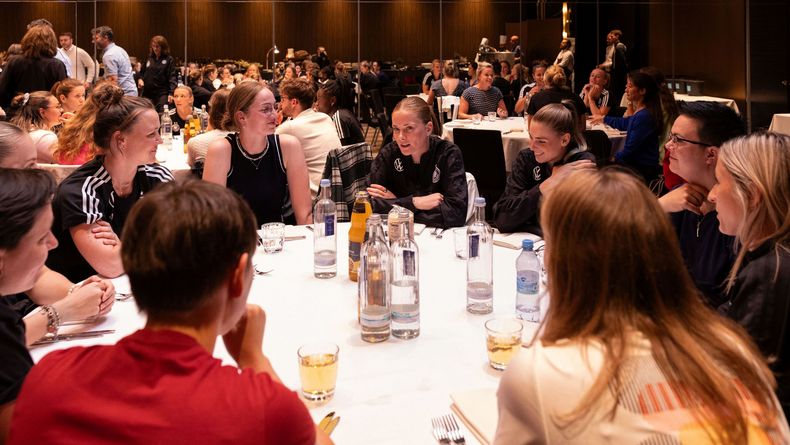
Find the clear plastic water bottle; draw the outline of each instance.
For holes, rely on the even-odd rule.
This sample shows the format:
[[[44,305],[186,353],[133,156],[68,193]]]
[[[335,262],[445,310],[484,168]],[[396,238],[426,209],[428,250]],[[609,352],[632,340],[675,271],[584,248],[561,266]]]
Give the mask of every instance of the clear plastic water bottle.
[[[206,110],[206,105],[202,105],[201,108],[200,118],[201,128],[201,133],[208,131],[209,117],[209,116]]]
[[[540,273],[541,267],[536,254],[533,250],[533,241],[528,239],[522,240],[522,251],[516,260],[516,285],[517,289],[516,300],[516,313],[517,317],[525,321],[532,322],[540,322],[539,294],[540,286]]]
[[[398,230],[401,235],[399,239],[391,245],[392,271],[391,299],[392,336],[403,339],[409,339],[418,337],[420,332],[419,305],[419,253],[418,248],[409,230],[409,211],[402,208],[399,217],[400,226]]]
[[[362,330],[361,335],[362,339],[367,342],[381,342],[389,338],[391,325],[390,272],[390,253],[383,232],[381,216],[373,213],[367,220],[368,240],[362,245],[359,272],[359,300],[360,322]]]
[[[169,150],[172,149],[173,127],[172,119],[169,114],[169,109],[168,105],[164,105],[164,110],[161,118],[160,135],[162,140],[162,144]]]
[[[468,254],[467,265],[467,311],[474,314],[487,314],[493,312],[493,230],[485,221],[485,209],[486,205],[485,198],[477,197],[474,203],[474,222],[467,227]]]
[[[318,278],[331,278],[336,276],[337,272],[337,252],[336,229],[337,214],[335,202],[331,198],[331,183],[329,179],[322,179],[320,182],[320,194],[319,199],[314,208],[313,213],[314,259],[314,275]]]

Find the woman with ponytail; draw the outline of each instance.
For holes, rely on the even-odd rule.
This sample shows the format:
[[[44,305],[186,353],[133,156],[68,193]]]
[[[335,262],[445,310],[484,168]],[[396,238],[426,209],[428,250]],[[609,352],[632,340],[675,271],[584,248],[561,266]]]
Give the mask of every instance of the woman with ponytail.
[[[586,108],[583,101],[566,86],[567,80],[562,67],[558,65],[553,65],[547,68],[543,76],[543,80],[545,85],[543,89],[532,96],[526,108],[526,112],[528,115],[528,122],[542,108],[549,104],[558,104],[566,100],[570,100],[575,108],[575,112],[578,119],[579,131],[584,129],[585,114]]]

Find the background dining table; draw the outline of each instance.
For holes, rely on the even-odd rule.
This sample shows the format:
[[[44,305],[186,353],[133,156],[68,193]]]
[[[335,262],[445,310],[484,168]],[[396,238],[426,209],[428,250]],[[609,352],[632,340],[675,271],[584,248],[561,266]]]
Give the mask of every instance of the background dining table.
[[[287,227],[285,236],[305,238],[286,242],[282,252],[267,255],[260,247],[252,259],[259,269],[272,271],[254,278],[248,301],[264,308],[267,314],[263,350],[286,386],[296,391],[300,389],[297,355],[299,345],[315,341],[330,341],[339,345],[339,373],[334,398],[322,405],[308,405],[316,423],[332,410],[342,419],[331,437],[339,444],[434,444],[430,418],[451,412],[451,393],[482,389],[491,394],[497,388],[502,372],[492,369],[487,362],[485,321],[494,317],[513,317],[515,312],[515,262],[520,250],[494,245],[494,313],[487,315],[473,315],[466,312],[466,261],[455,257],[453,233],[446,231],[439,239],[429,227],[414,237],[419,247],[420,295],[420,336],[410,340],[390,339],[377,345],[362,341],[357,316],[357,283],[349,281],[347,268],[348,222],[338,226],[338,275],[330,280],[313,277],[313,233],[304,226]],[[134,300],[116,302],[108,316],[90,326],[69,326],[67,330],[115,329],[114,333],[101,337],[59,342],[30,350],[35,362],[53,350],[77,346],[114,343],[144,326],[145,317],[138,312]],[[514,234],[501,238],[516,247],[523,238],[538,240],[534,235]],[[221,341],[216,344],[214,355],[228,364],[233,364]],[[123,277],[114,280],[118,292],[130,292],[128,280]],[[523,340],[529,342],[538,326],[529,322]],[[467,445],[480,443],[462,424]],[[496,418],[493,401],[487,413]]]

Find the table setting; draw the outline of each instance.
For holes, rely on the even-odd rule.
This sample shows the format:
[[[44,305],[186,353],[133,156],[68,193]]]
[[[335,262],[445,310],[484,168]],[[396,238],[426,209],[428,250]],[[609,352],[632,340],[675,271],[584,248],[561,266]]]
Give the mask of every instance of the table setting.
[[[538,237],[528,234],[496,234],[494,250],[494,293],[493,314],[473,315],[466,311],[466,261],[457,254],[455,235],[430,228],[415,235],[420,257],[420,336],[405,341],[394,337],[373,345],[362,340],[357,319],[357,283],[349,280],[347,267],[348,223],[340,223],[337,230],[338,260],[337,277],[320,280],[313,275],[313,233],[308,226],[287,226],[277,235],[282,237],[279,251],[262,242],[253,258],[255,273],[247,302],[260,305],[267,313],[263,350],[286,386],[301,395],[317,424],[330,413],[343,419],[332,426],[334,442],[346,444],[420,444],[447,443],[485,444],[492,440],[496,425],[496,391],[502,372],[491,366],[486,322],[493,319],[515,320],[516,284],[515,261],[523,238],[541,242]],[[137,311],[127,277],[114,279],[118,299],[111,312],[91,325],[82,326],[83,331],[105,331],[101,335],[54,342],[32,348],[31,354],[36,362],[50,351],[71,347],[114,343],[144,326],[146,318]],[[331,393],[316,398],[308,395],[326,389],[305,388],[306,357],[320,357],[322,361],[311,365],[334,369],[334,376],[315,377],[331,387]],[[513,352],[532,340],[539,324],[524,322]],[[228,365],[235,365],[221,342],[217,342],[214,355]],[[545,314],[548,298],[542,298],[541,312]],[[432,424],[431,419],[447,416],[442,423]]]

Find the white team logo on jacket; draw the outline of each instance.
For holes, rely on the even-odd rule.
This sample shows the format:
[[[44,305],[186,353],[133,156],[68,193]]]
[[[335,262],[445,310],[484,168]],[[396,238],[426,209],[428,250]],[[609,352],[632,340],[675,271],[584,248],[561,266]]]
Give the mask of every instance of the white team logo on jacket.
[[[402,162],[400,158],[396,158],[394,162],[394,167],[398,172],[402,172],[404,171],[404,167]]]
[[[432,183],[434,183],[434,184],[439,182],[441,172],[437,165],[435,167],[432,178]]]
[[[534,180],[539,181],[541,180],[540,167],[541,166],[535,166],[533,170],[533,174]]]

